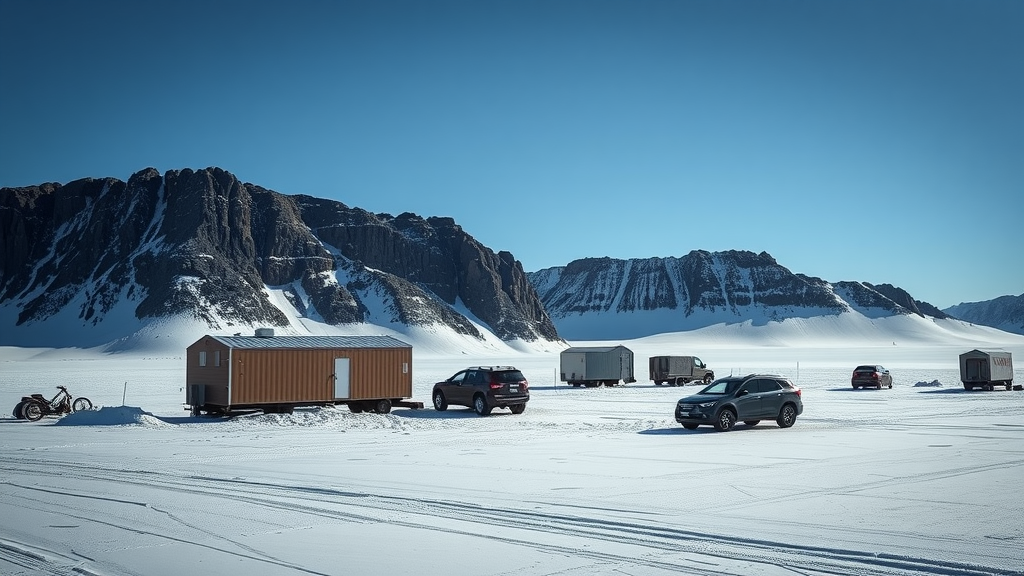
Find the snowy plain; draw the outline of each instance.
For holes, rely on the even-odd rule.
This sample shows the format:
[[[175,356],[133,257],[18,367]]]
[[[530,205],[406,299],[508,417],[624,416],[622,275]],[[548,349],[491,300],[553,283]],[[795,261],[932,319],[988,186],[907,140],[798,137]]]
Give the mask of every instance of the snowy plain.
[[[0,348],[0,574],[12,576],[245,574],[249,576],[304,575],[779,575],[1024,575],[1024,391],[964,391],[958,379],[957,355],[973,348],[1009,350],[1017,357],[1016,383],[1024,383],[1024,337],[964,323],[909,317],[875,318],[846,315],[779,323],[726,325],[623,341],[570,343],[574,345],[623,344],[634,350],[637,382],[612,388],[576,389],[557,381],[559,345],[479,346],[441,335],[404,335],[414,347],[414,398],[429,404],[425,410],[396,409],[390,414],[352,414],[344,407],[316,407],[284,414],[192,419],[184,409],[184,348],[116,354],[74,349]],[[764,371],[786,375],[801,387],[805,411],[789,430],[768,422],[723,433],[704,428],[687,432],[672,419],[676,400],[700,388],[655,386],[646,375],[649,355],[697,354],[720,376]],[[522,416],[500,409],[484,419],[461,407],[438,413],[429,407],[430,386],[460,369],[475,364],[514,364],[531,381],[531,401]],[[95,402],[97,410],[29,423],[9,415],[20,396],[35,392],[52,396],[58,383]],[[892,390],[852,390],[849,375],[859,363],[881,363],[895,375]]]

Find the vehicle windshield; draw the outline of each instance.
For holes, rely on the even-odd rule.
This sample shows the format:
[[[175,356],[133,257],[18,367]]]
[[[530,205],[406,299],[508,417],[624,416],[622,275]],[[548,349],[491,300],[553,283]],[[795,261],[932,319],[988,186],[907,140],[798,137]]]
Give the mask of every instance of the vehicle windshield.
[[[735,392],[742,382],[741,380],[719,380],[706,387],[698,393],[701,394],[718,395],[731,394]]]

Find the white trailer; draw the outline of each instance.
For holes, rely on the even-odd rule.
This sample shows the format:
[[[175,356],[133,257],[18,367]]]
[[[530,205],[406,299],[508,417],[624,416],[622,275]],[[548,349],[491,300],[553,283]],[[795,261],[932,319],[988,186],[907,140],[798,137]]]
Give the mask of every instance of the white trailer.
[[[959,355],[961,380],[966,390],[973,390],[976,386],[990,391],[996,386],[1004,386],[1006,390],[1011,390],[1014,375],[1013,370],[1011,353],[1003,351],[984,351],[976,349]]]
[[[633,352],[623,345],[604,347],[571,347],[561,352],[560,359],[560,368],[561,380],[573,386],[595,387],[600,385],[615,386],[621,381],[625,383],[635,382],[633,363]]]

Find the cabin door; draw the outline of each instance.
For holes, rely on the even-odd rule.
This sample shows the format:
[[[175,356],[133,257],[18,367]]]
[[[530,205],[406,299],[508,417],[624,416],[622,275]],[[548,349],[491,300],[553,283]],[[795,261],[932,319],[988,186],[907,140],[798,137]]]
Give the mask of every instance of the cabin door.
[[[350,358],[335,358],[334,373],[334,395],[335,399],[346,399],[350,398]]]

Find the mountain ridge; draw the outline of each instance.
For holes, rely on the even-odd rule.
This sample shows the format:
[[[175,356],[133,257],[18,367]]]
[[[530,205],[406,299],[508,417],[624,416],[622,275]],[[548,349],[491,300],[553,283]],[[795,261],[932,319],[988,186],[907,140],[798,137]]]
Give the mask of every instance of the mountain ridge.
[[[436,333],[443,346],[492,349],[515,342],[564,345],[564,340],[623,339],[738,322],[759,326],[770,322],[851,314],[869,319],[905,314],[941,319],[952,313],[970,314],[956,307],[942,311],[895,286],[853,281],[830,282],[790,271],[765,252],[693,250],[682,256],[625,259],[587,258],[528,273],[509,251],[494,252],[476,241],[451,218],[376,214],[335,201],[300,194],[284,195],[238,179],[226,170],[214,167],[198,170],[140,170],[127,179],[93,178],[0,190],[0,326],[0,345],[106,347],[117,352],[145,346],[134,340],[172,337],[162,326],[181,325],[187,333],[248,331],[256,327],[276,327],[280,333],[363,333],[375,330],[396,335]],[[982,324],[999,320],[1000,312],[989,312]]]
[[[751,321],[755,324],[788,319],[854,313],[875,317],[911,314],[945,319],[947,315],[930,304],[916,300],[904,290],[888,284],[873,285],[865,282],[847,281],[833,283],[790,271],[765,252],[694,250],[681,257],[659,257],[636,259],[590,258],[577,260],[565,265],[527,273],[560,333],[566,339],[603,339],[617,333],[622,337],[641,337],[663,332],[697,329],[720,323]],[[657,313],[663,318],[645,328],[626,316],[639,313]]]
[[[43,323],[71,306],[81,328],[96,328],[118,307],[130,303],[135,321],[151,321],[179,316],[199,320],[213,331],[262,326],[303,329],[290,323],[289,315],[337,327],[377,322],[385,327],[436,326],[482,342],[490,332],[503,341],[560,341],[519,262],[508,252],[495,253],[477,242],[450,218],[424,218],[408,213],[393,217],[306,196],[286,196],[239,180],[221,168],[170,170],[162,174],[152,167],[133,174],[126,183],[114,178],[76,180],[65,185],[50,183],[29,187],[0,189],[0,236],[4,241],[0,271],[0,303],[14,328]],[[18,345],[17,330],[5,330],[0,345]],[[279,291],[294,310],[281,310],[269,296]]]

